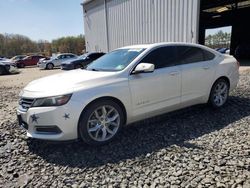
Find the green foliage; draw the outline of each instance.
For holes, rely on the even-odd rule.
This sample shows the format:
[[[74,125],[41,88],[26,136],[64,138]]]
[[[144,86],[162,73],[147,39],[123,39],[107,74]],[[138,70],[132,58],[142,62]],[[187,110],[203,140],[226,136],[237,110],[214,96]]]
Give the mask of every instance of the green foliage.
[[[63,37],[52,41],[52,52],[57,53],[55,52],[66,53],[70,53],[81,54],[84,49],[85,43],[85,39],[83,35],[80,35],[76,37],[69,36],[67,37]]]
[[[75,37],[71,36],[67,37],[63,37],[52,41],[52,43],[48,42],[49,41],[40,40],[37,42],[31,40],[27,37],[22,35],[14,34],[0,34],[0,56],[11,57],[16,56],[14,55],[29,54],[43,54],[49,56],[53,53],[55,53],[62,52],[60,53],[66,52],[78,54],[82,54],[83,51],[85,46],[85,36],[81,35]]]
[[[27,37],[22,35],[12,34],[3,34],[5,35],[0,34],[0,56],[12,57],[13,56],[21,54],[33,53],[37,51],[38,49],[36,43],[32,41]]]
[[[205,45],[206,45],[213,48],[228,47],[230,46],[231,38],[231,34],[226,32],[224,32],[221,30],[216,33],[217,34],[212,35],[208,35],[205,39]]]

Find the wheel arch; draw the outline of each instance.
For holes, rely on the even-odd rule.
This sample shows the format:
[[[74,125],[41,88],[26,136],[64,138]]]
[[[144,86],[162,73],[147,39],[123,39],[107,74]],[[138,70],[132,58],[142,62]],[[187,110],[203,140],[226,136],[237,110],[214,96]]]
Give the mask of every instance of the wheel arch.
[[[53,62],[50,62],[46,64],[46,69],[48,65],[51,64],[52,64],[54,68],[55,66]]]
[[[226,76],[221,76],[215,80],[212,86],[213,88],[213,85],[220,79],[224,79],[228,84],[230,90],[230,79]],[[211,89],[212,89],[212,88],[211,87]]]
[[[99,102],[97,101],[107,100],[111,100],[116,103],[120,106],[123,112],[124,118],[124,123],[123,121],[124,125],[125,125],[127,121],[127,111],[125,107],[125,106],[122,101],[115,97],[111,96],[102,96],[104,97],[99,97],[95,99],[94,99],[85,106],[82,111],[79,117],[77,126],[78,138],[80,137],[79,132],[79,125],[81,117],[84,113],[88,107],[94,103]]]
[[[212,84],[211,88],[210,89],[209,96],[208,94],[207,102],[208,102],[211,95],[212,90],[215,84],[219,79],[224,79],[228,84],[230,90],[230,79],[226,76],[221,76],[219,77],[215,80],[214,81]]]

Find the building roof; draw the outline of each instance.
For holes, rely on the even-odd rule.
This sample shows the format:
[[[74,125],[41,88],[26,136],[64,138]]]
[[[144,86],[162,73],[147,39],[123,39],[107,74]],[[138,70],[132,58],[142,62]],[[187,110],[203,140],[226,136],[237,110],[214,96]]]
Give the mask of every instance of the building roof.
[[[93,1],[95,0],[83,0],[82,6],[83,5],[87,4]]]

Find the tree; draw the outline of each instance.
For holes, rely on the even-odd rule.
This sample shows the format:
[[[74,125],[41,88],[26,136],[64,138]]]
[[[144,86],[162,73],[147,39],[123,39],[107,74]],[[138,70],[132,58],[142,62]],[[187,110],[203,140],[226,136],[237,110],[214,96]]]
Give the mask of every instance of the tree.
[[[37,51],[38,50],[37,45],[36,43],[32,41],[27,37],[22,35],[12,34],[6,34],[2,35],[1,33],[0,38],[0,56],[12,57],[13,56],[21,54],[33,53]]]
[[[47,56],[51,56],[53,51],[55,53],[62,52],[60,53],[67,52],[78,54],[81,54],[84,49],[85,45],[85,36],[81,35],[74,37],[75,36],[64,37],[54,40],[53,40],[51,44],[49,41],[44,40],[40,40],[36,42],[31,40],[27,37],[22,35],[14,34],[0,34],[0,56],[11,57],[16,55],[27,54],[42,54]]]
[[[55,40],[52,41],[52,50],[55,54],[57,52],[64,53],[70,53],[81,54],[85,47],[85,37],[82,35],[78,35],[80,36],[74,37],[72,36],[59,38]]]
[[[213,35],[208,35],[205,39],[205,45],[210,46],[208,47],[215,48],[228,47],[230,46],[231,38],[231,34],[226,32],[224,32],[221,30],[219,31]]]

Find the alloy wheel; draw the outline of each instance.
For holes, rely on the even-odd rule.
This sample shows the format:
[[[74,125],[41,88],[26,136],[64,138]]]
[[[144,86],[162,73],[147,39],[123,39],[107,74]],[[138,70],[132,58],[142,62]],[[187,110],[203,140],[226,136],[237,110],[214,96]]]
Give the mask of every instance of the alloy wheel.
[[[120,121],[120,116],[118,112],[114,107],[108,105],[104,105],[95,109],[91,115],[90,116],[87,122],[87,130],[90,137],[94,140],[100,142],[106,141],[112,138],[117,132],[120,126],[121,120]]]
[[[220,106],[221,106],[227,101],[228,95],[228,86],[226,82],[222,81],[220,83],[219,81],[215,87],[213,97],[214,104],[219,107]]]

